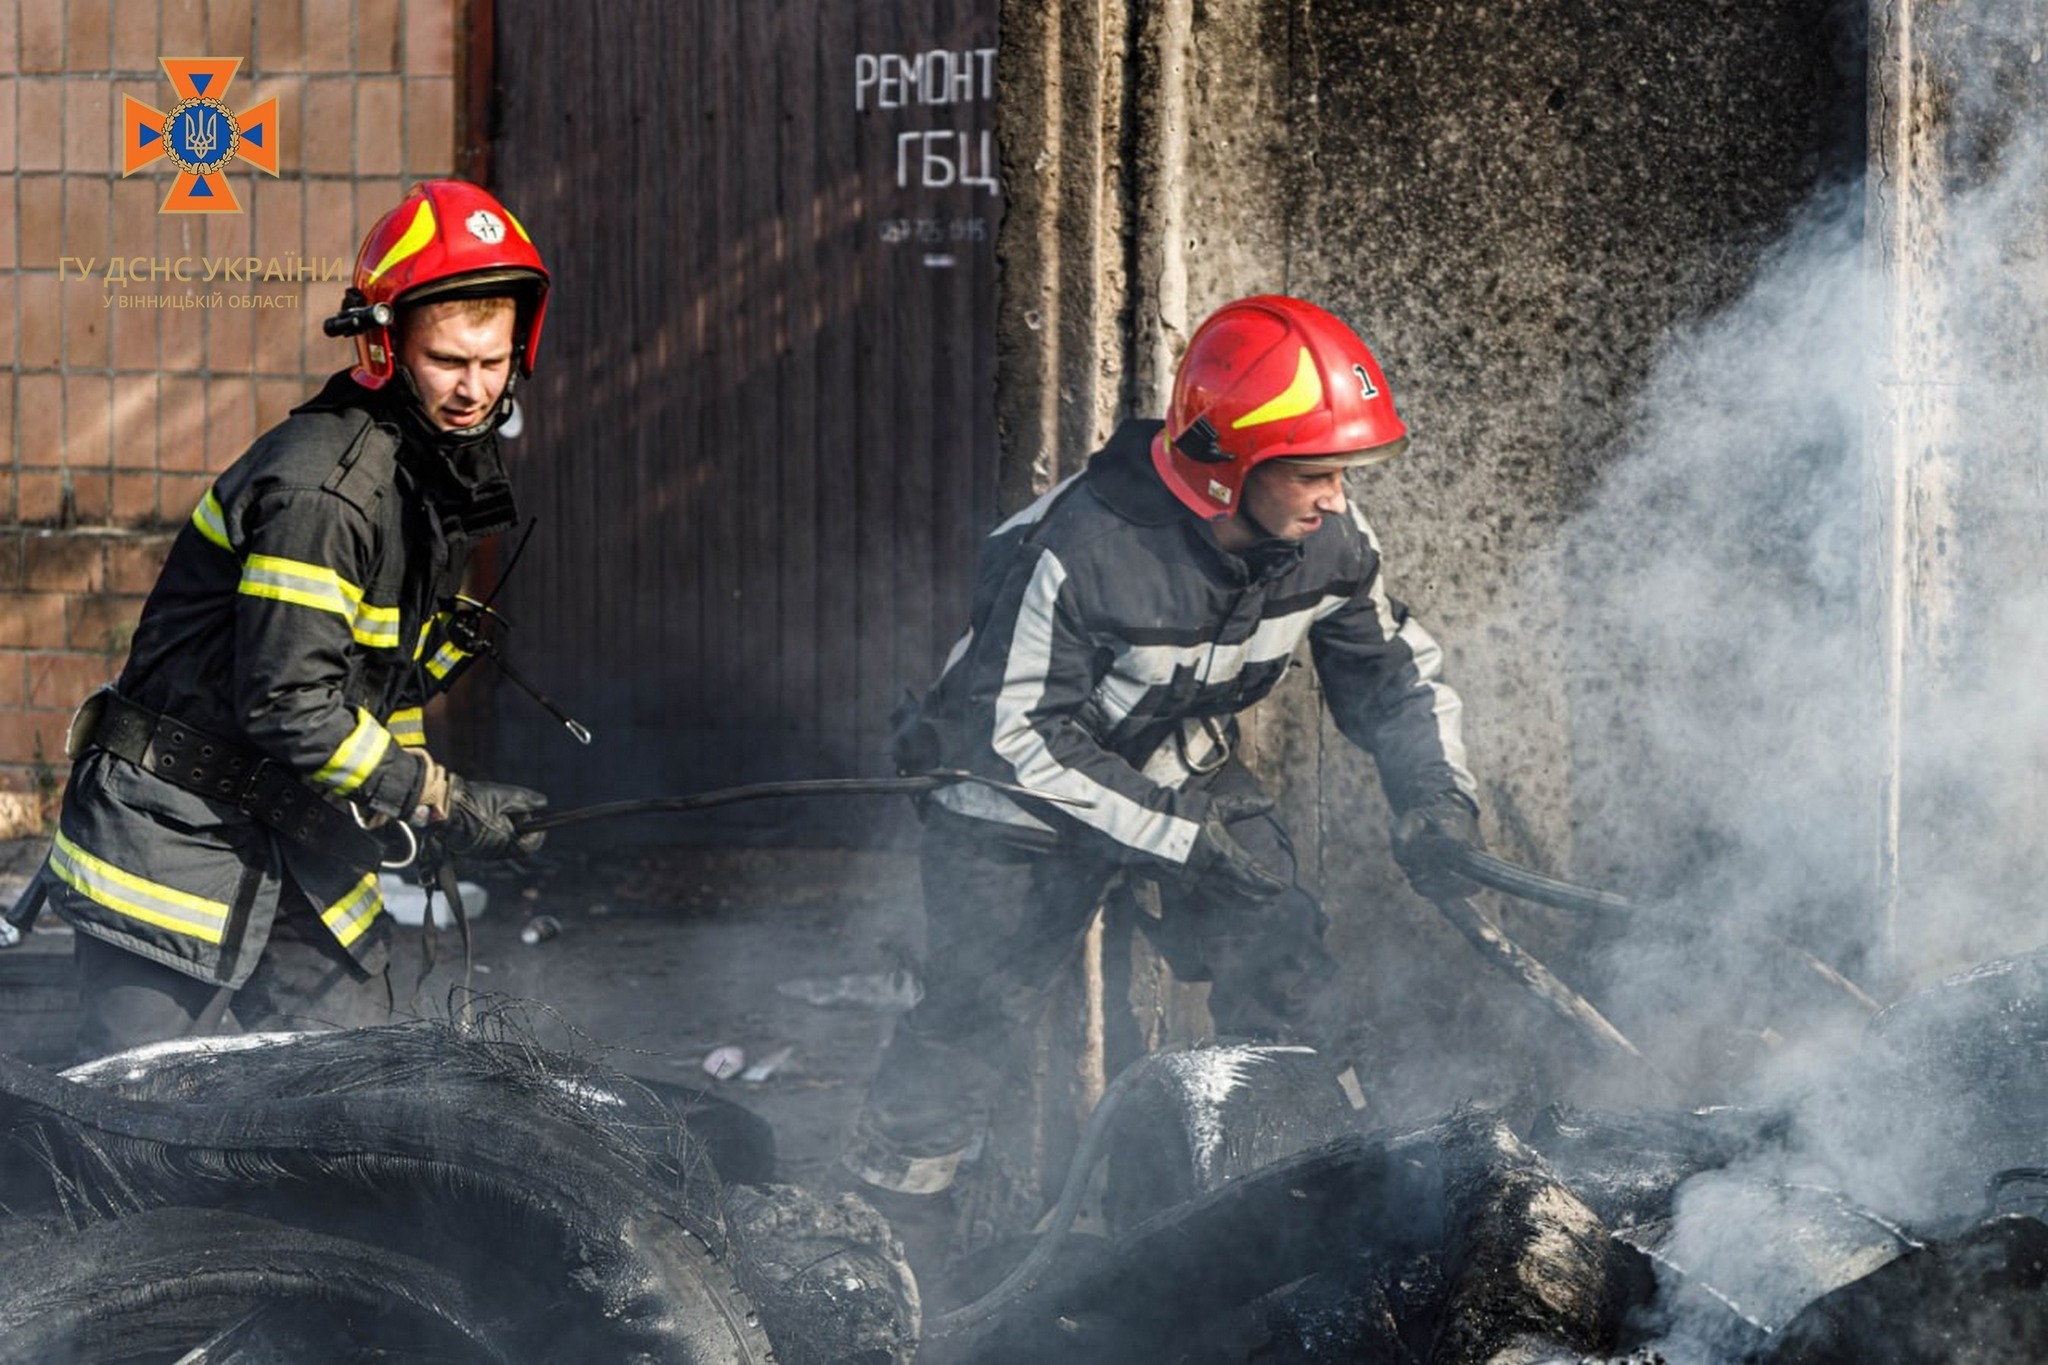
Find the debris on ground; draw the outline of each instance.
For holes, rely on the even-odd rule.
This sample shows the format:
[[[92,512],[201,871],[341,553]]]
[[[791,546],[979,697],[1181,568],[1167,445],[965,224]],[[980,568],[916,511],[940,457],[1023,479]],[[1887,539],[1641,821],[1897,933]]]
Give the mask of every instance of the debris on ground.
[[[906,1011],[918,1004],[923,996],[922,984],[914,973],[900,968],[886,973],[850,973],[824,978],[798,978],[779,982],[775,989],[781,994],[821,1008],[842,1007],[897,1012]]]
[[[1893,1004],[1799,1080],[1726,1093],[1708,1109],[1515,1103],[1422,1113],[1396,1127],[1349,1105],[1306,1050],[1218,1042],[1167,1055],[1134,1080],[1102,1138],[1083,1231],[1028,1236],[911,1277],[896,1230],[867,1202],[827,1190],[826,1135],[859,1095],[860,1068],[916,980],[872,948],[898,928],[906,864],[881,863],[858,895],[832,862],[749,856],[732,876],[646,875],[651,899],[622,896],[564,863],[549,899],[493,884],[506,903],[556,913],[576,930],[554,953],[520,953],[517,915],[479,926],[499,977],[607,1037],[632,1036],[642,1069],[690,1075],[705,1088],[623,1077],[487,1019],[473,1032],[443,1023],[251,1043],[62,1077],[0,1060],[0,1275],[0,1361],[106,1358],[109,1339],[245,1360],[626,1358],[873,1362],[1133,1362],[1536,1361],[1646,1365],[2018,1365],[2048,1356],[2048,956],[1993,962]],[[0,958],[0,1015],[14,1056],[67,1063],[72,1005],[68,932],[54,923]],[[966,1329],[934,1332],[1044,1246],[1043,1262]],[[773,876],[774,916],[717,912],[739,875]],[[731,964],[682,1007],[656,984],[712,959]],[[797,1136],[795,1176],[762,1114]],[[642,995],[660,1030],[625,1012]]]
[[[1412,1131],[1351,1131],[1293,1153],[1271,1130],[1300,1106],[1258,1103],[1260,1088],[1315,1086],[1308,1069],[1206,1065],[1230,1086],[1179,1084],[1152,1058],[1143,1084],[1110,1087],[1133,1102],[1128,1131],[1110,1121],[1112,1238],[1055,1250],[1029,1278],[958,1310],[959,1289],[928,1285],[922,1310],[943,1359],[976,1362],[1182,1360],[1283,1362],[1666,1362],[1670,1365],[2033,1365],[2048,1348],[2048,1087],[2038,1063],[2048,1044],[2048,952],[1980,967],[1899,1002],[1870,1021],[1860,1048],[1764,1104],[1594,1113],[1553,1104],[1519,1132],[1503,1114],[1473,1107]],[[1244,1154],[1265,1143],[1270,1159],[1219,1167],[1200,1153]]]

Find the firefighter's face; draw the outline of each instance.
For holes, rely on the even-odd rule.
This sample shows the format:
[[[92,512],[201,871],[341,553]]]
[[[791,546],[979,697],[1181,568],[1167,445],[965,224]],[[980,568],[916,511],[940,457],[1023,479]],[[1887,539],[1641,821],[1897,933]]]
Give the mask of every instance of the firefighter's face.
[[[402,324],[397,359],[412,375],[424,411],[435,427],[454,432],[475,426],[493,411],[511,374],[516,313],[510,300],[489,300],[484,303],[504,306],[479,308],[474,301],[455,300],[425,304],[408,312]]]
[[[1307,461],[1279,460],[1260,465],[1247,476],[1243,491],[1242,511],[1270,534],[1289,541],[1302,539],[1319,529],[1325,516],[1343,515],[1347,508],[1342,467],[1316,465]]]

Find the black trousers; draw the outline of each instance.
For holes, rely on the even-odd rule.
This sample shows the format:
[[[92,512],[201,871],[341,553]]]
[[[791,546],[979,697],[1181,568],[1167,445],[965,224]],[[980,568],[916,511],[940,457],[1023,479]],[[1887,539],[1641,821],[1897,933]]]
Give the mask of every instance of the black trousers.
[[[925,825],[920,858],[928,933],[923,1000],[897,1023],[848,1144],[847,1165],[872,1184],[907,1192],[929,1192],[982,1136],[1011,1045],[1029,1030],[1113,879],[1126,873],[1119,861],[1075,847],[1027,848],[984,825],[934,810]],[[1257,901],[1210,882],[1160,881],[1162,917],[1140,924],[1179,978],[1213,982],[1209,1009],[1222,1035],[1302,1041],[1342,1056],[1356,1014],[1345,983],[1322,941],[1328,918],[1295,880],[1296,858],[1284,828],[1269,813],[1232,824],[1231,833],[1266,867],[1290,881],[1287,893]],[[1249,772],[1233,761],[1207,784],[1211,791],[1256,791]]]
[[[386,973],[364,973],[320,921],[308,903],[288,890],[257,968],[228,1001],[235,1021],[246,1031],[370,1026],[391,1019],[391,995]],[[81,1062],[151,1042],[223,1031],[217,987],[82,932],[74,934],[74,956],[80,1002],[77,1055]]]

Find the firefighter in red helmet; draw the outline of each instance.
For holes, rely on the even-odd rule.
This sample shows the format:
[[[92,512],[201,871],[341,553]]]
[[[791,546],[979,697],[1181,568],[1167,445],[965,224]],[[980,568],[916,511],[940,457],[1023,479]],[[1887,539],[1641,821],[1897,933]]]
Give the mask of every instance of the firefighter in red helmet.
[[[460,777],[437,762],[426,747],[422,708],[461,674],[467,658],[452,610],[471,547],[514,522],[514,503],[497,439],[516,415],[516,385],[533,370],[550,277],[520,222],[494,197],[475,185],[443,179],[418,184],[370,230],[330,334],[354,337],[358,361],[262,436],[211,484],[170,549],[116,682],[82,706],[68,745],[73,764],[53,848],[12,918],[20,923],[46,902],[72,925],[82,1006],[79,1047],[85,1057],[218,1027],[229,1009],[244,1028],[375,1022],[388,1014],[387,936],[377,873],[385,849],[425,842],[457,858],[513,858],[539,845],[514,819],[546,802],[530,789]]]
[[[1322,938],[1326,917],[1297,882],[1293,849],[1257,781],[1235,753],[1236,715],[1270,693],[1306,640],[1336,724],[1373,756],[1396,815],[1395,849],[1418,892],[1435,899],[1476,890],[1429,856],[1443,838],[1478,844],[1477,784],[1465,764],[1458,697],[1440,678],[1440,647],[1385,587],[1375,535],[1346,496],[1344,473],[1398,455],[1408,437],[1376,357],[1346,324],[1294,297],[1260,296],[1229,303],[1199,326],[1180,361],[1166,421],[1127,421],[1085,468],[993,531],[984,546],[970,625],[920,705],[899,716],[899,766],[967,768],[1043,794],[1039,801],[962,783],[924,797],[922,857],[927,929],[923,1000],[899,1022],[845,1146],[843,1164],[928,1258],[947,1240],[955,1176],[979,1149],[1010,1041],[1022,1035],[1113,878],[1134,874],[1158,884],[1163,915],[1143,926],[1180,977],[1212,982],[1209,1003],[1218,1034],[1309,1042],[1340,1068],[1363,1057],[1364,1027]]]

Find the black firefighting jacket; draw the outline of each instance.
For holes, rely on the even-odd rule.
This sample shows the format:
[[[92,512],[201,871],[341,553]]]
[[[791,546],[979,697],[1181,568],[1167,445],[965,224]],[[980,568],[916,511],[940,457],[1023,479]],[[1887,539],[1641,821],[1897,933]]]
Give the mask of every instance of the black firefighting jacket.
[[[1064,834],[1102,840],[1127,861],[1185,865],[1209,799],[1189,778],[1224,758],[1236,715],[1271,692],[1306,637],[1333,717],[1345,735],[1374,756],[1384,788],[1397,813],[1451,789],[1476,800],[1476,783],[1464,764],[1460,699],[1440,678],[1441,648],[1383,585],[1378,543],[1362,516],[1331,517],[1302,541],[1267,540],[1240,557],[1222,550],[1208,525],[1183,507],[1160,481],[1149,456],[1159,422],[1126,422],[1085,468],[992,532],[983,550],[971,623],[923,703],[944,765],[971,769],[1079,804],[1014,801],[976,783],[947,786],[930,799],[956,814],[1001,823],[1023,844]]]
[[[178,535],[144,609],[116,689],[123,698],[287,765],[331,801],[401,819],[412,811],[422,785],[422,706],[458,674],[466,656],[449,635],[447,609],[476,536],[501,527],[478,524],[477,510],[509,522],[510,496],[493,437],[477,442],[458,460],[434,445],[424,425],[402,417],[397,395],[367,392],[341,373],[219,476]],[[382,967],[385,938],[376,870],[281,836],[234,804],[174,785],[97,747],[76,759],[42,882],[55,909],[75,928],[207,981],[239,987],[259,960],[287,882],[295,886],[342,945],[369,971]]]

